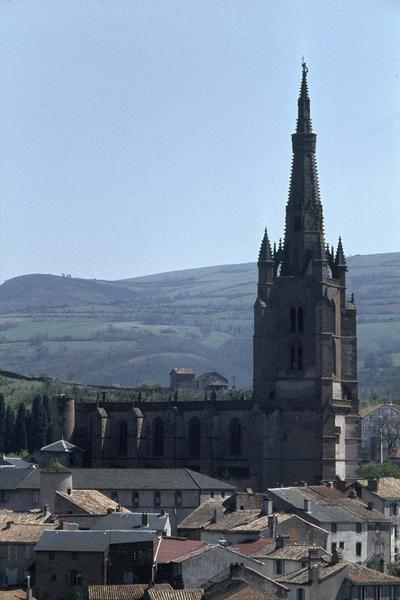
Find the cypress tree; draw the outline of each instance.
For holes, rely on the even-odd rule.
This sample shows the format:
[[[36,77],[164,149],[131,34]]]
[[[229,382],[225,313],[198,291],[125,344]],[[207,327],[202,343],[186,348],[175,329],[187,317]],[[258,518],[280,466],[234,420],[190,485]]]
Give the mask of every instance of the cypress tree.
[[[26,411],[24,403],[20,403],[18,407],[16,419],[15,424],[15,450],[18,452],[27,449],[28,445],[26,426]]]
[[[46,424],[47,422],[46,436],[45,445],[49,444],[53,441],[53,437],[51,421],[51,412],[50,401],[49,397],[45,394],[43,396],[43,405],[46,415]]]
[[[41,396],[39,395],[34,397],[32,404],[32,415],[30,427],[31,429],[31,442],[32,450],[37,450],[46,445],[47,427],[47,415]],[[27,429],[29,438],[29,428],[27,428]]]
[[[6,421],[5,436],[5,449],[6,453],[15,452],[15,414],[13,408],[9,405],[6,410],[6,416],[5,423]]]
[[[6,452],[5,431],[6,433],[6,409],[4,400],[4,396],[1,392],[0,395],[0,451],[2,452]]]

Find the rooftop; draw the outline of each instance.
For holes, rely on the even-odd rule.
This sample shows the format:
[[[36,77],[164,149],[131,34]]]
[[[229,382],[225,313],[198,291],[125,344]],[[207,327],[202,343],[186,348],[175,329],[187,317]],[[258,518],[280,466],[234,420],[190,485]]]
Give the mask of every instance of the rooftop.
[[[73,490],[70,494],[60,491],[56,492],[56,495],[68,501],[81,511],[90,514],[106,514],[108,509],[116,510],[117,508],[126,513],[127,509],[119,506],[119,504],[97,490],[91,489],[80,489],[78,490]]]
[[[239,580],[232,580],[227,589],[222,593],[212,596],[213,600],[277,600],[282,597],[270,592],[264,591]]]
[[[167,513],[146,513],[147,517],[147,525],[143,525],[143,517],[144,513],[140,512],[133,513],[129,512],[114,512],[103,517],[99,518],[91,528],[92,530],[119,529],[136,529],[145,527],[153,530],[162,531],[167,527],[169,516]]]
[[[142,600],[149,585],[145,584],[133,584],[129,585],[92,585],[88,587],[88,596],[89,600]],[[168,589],[172,590],[172,587],[168,584],[154,584],[153,587],[157,589]]]
[[[392,477],[385,477],[377,479],[376,484],[377,489],[372,492],[383,499],[388,500],[395,500],[400,498],[400,479]],[[358,480],[360,484],[366,487],[368,486],[368,481],[362,480]]]
[[[210,525],[205,529],[212,531],[234,531],[253,530],[255,531],[260,530],[268,526],[268,516],[261,513],[259,509],[246,509],[244,510],[239,510],[227,513],[215,523]]]
[[[156,560],[159,563],[166,563],[174,560],[181,556],[185,555],[190,552],[199,548],[208,546],[204,542],[196,540],[189,540],[182,538],[176,538],[170,537],[161,539],[157,553]]]
[[[149,587],[147,591],[147,597],[151,600],[202,600],[204,596],[204,590],[200,589],[162,589],[155,587]]]
[[[47,514],[40,509],[34,509],[31,511],[14,511],[7,509],[2,509],[0,512],[0,525],[7,522],[13,521],[14,523],[25,524],[40,524],[45,522],[50,519],[50,514]]]
[[[84,451],[73,444],[65,440],[61,439],[51,444],[45,446],[40,449],[40,452],[68,453],[71,453],[76,450],[82,452]]]
[[[222,490],[234,493],[236,487],[232,485],[186,468],[180,469],[140,469],[118,468],[94,468],[86,469],[78,468],[71,470],[73,478],[73,485],[74,489],[116,490],[120,489],[137,490],[151,489],[166,490]],[[3,473],[0,468],[0,489],[40,489],[40,472],[36,469],[13,469],[20,474],[18,478],[14,475],[3,480]]]
[[[83,530],[70,531],[62,530],[56,530],[52,531],[45,531],[39,540],[35,548],[36,551],[54,551],[69,552],[73,551],[80,552],[105,552],[111,544],[116,544],[151,541],[156,537],[156,532],[152,530],[137,530],[133,531],[127,530],[123,531],[119,530],[110,531]]]
[[[203,529],[214,522],[215,510],[224,512],[223,500],[210,500],[202,503],[196,508],[184,519],[180,523],[178,527],[180,529]]]
[[[0,531],[0,543],[32,544],[36,544],[45,530],[55,529],[53,524],[17,524],[13,523],[9,525],[2,523]]]

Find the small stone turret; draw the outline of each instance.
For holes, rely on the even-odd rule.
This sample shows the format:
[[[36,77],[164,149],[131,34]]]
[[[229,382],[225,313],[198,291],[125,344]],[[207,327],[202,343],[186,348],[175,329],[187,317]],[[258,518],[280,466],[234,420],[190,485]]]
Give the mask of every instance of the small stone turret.
[[[72,493],[72,472],[64,466],[57,462],[55,462],[50,467],[40,470],[40,505],[44,506],[48,505],[51,512],[54,512],[55,504],[55,495],[57,491],[64,492],[70,494]]]

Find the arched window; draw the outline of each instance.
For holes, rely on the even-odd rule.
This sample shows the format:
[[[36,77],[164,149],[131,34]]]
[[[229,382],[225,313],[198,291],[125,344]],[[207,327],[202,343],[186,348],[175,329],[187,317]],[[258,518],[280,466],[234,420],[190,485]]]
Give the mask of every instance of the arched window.
[[[238,418],[233,418],[230,423],[229,438],[230,454],[233,456],[240,456],[242,451],[242,432],[241,423]]]
[[[127,456],[127,425],[126,421],[120,420],[117,425],[117,454],[120,456]]]
[[[297,348],[297,369],[299,370],[303,370],[304,366],[303,365],[303,350],[302,346],[299,345]]]
[[[181,507],[182,505],[182,494],[179,490],[175,492],[175,506],[177,507]]]
[[[155,490],[153,498],[153,507],[158,508],[161,506],[161,494],[159,490]]]
[[[300,306],[297,310],[297,329],[299,333],[303,333],[304,329],[304,319],[303,308],[301,307]]]
[[[132,506],[135,508],[139,507],[140,503],[139,496],[139,492],[137,491],[133,491],[132,494]]]
[[[290,348],[290,369],[292,370],[296,370],[296,348],[293,344]]]
[[[291,307],[290,312],[290,331],[294,333],[295,331],[296,333],[296,309],[295,307]]]
[[[188,423],[188,449],[190,457],[199,457],[201,452],[201,425],[199,417],[192,417]]]
[[[152,455],[156,457],[164,456],[164,424],[161,418],[156,418],[153,423],[152,450]]]

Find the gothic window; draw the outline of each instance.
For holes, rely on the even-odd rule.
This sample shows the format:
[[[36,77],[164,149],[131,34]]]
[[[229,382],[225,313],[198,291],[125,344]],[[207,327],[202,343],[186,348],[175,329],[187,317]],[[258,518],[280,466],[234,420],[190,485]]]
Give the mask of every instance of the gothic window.
[[[298,307],[297,312],[297,329],[299,333],[303,333],[304,329],[304,320],[303,309],[302,307]]]
[[[182,494],[179,490],[175,492],[175,506],[177,507],[181,507],[182,505]]]
[[[292,370],[296,370],[296,349],[294,345],[293,344],[290,348],[290,369]]]
[[[154,457],[159,457],[164,455],[164,424],[161,418],[154,419],[153,426],[152,449],[152,453]]]
[[[233,456],[240,456],[242,449],[242,432],[241,423],[238,418],[233,418],[230,424],[229,436],[230,448],[230,454]]]
[[[139,507],[140,502],[139,501],[139,492],[137,491],[133,491],[132,494],[132,506],[135,508]]]
[[[297,370],[303,370],[303,350],[302,346],[299,345],[297,348]]]
[[[292,333],[296,332],[296,309],[295,307],[291,307],[290,312],[290,330]]]
[[[127,456],[127,425],[126,421],[120,420],[117,425],[117,452],[119,456]]]
[[[189,455],[193,457],[199,457],[201,450],[201,425],[199,417],[192,417],[188,423],[188,447]]]

